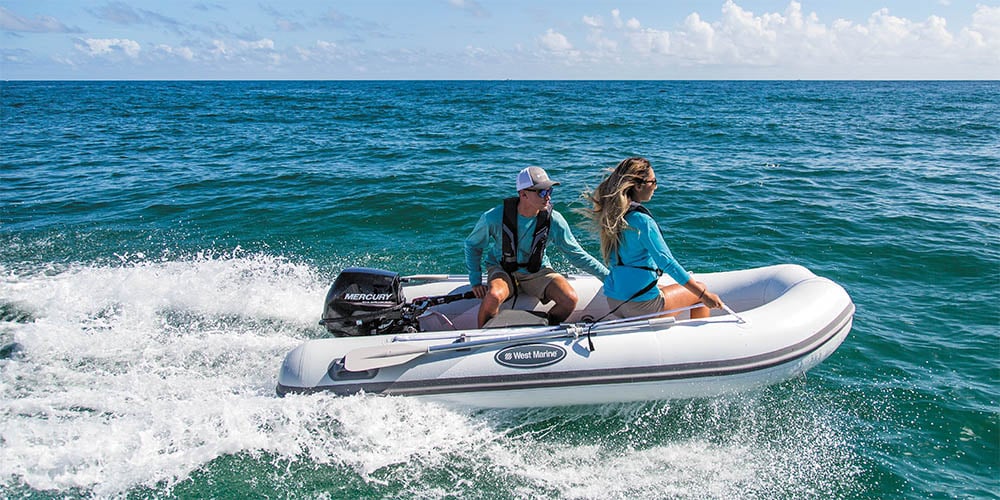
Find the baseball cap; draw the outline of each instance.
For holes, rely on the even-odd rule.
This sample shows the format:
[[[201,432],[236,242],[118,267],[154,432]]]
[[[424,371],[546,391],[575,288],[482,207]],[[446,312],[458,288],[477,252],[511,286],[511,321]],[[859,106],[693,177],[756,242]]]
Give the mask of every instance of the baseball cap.
[[[519,173],[517,177],[516,187],[518,191],[526,189],[540,190],[549,188],[560,183],[552,181],[541,167],[532,166],[522,169]]]

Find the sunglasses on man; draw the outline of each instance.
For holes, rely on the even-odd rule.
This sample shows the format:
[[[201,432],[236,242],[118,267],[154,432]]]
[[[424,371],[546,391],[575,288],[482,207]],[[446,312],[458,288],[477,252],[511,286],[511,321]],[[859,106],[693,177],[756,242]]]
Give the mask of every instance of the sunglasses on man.
[[[540,198],[544,198],[550,196],[552,193],[554,188],[551,187],[549,188],[537,190],[527,190],[529,191],[536,192],[539,196]]]

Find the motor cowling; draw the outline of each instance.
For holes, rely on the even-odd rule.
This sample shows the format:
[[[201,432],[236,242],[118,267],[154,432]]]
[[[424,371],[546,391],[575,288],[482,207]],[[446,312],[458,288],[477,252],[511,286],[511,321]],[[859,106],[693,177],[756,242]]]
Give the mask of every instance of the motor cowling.
[[[358,267],[352,267],[343,270],[335,280],[326,297],[323,318],[321,322],[333,336],[362,336],[417,331],[412,325],[413,319],[409,313],[401,284],[401,277],[396,273],[383,270]]]

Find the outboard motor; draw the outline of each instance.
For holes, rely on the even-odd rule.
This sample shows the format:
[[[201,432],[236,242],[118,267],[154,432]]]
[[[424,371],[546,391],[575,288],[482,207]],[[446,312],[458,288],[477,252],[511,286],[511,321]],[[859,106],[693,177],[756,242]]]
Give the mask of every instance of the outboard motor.
[[[397,273],[376,269],[353,267],[341,271],[326,296],[323,318],[321,322],[333,336],[361,336],[408,332],[416,332],[415,320],[403,294],[400,277]]]

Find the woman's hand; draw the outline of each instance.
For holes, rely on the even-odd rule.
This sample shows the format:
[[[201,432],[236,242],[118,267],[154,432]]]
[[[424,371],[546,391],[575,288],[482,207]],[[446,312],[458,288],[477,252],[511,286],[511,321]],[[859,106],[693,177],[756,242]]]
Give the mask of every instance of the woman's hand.
[[[701,302],[707,307],[714,309],[721,309],[723,304],[721,298],[716,294],[706,290],[701,298]]]
[[[686,289],[697,297],[697,300],[703,303],[707,307],[711,309],[721,309],[723,305],[721,298],[716,294],[708,290],[706,284],[692,280],[684,285]]]

